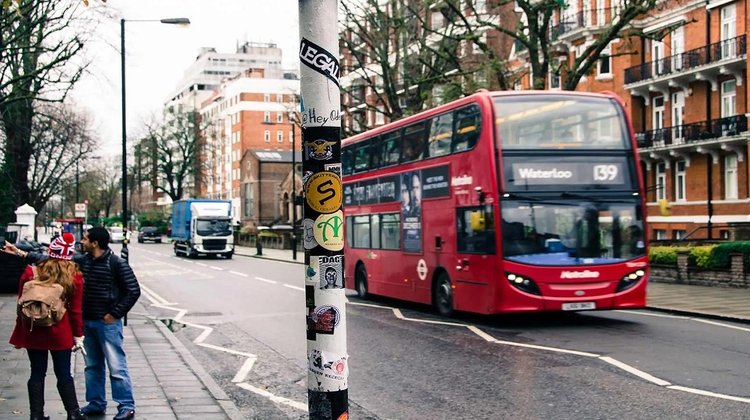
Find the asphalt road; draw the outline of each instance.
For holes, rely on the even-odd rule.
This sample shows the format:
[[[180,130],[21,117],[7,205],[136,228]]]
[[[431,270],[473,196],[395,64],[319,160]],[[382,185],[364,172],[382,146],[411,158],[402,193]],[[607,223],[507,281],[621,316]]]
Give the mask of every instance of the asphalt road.
[[[390,300],[360,301],[352,294],[347,310],[350,363],[349,393],[352,418],[403,419],[551,418],[562,419],[634,418],[725,419],[750,418],[750,363],[750,326],[706,320],[687,319],[646,311],[611,311],[570,314],[482,317],[465,315],[452,319],[436,317],[428,308]],[[168,244],[132,244],[130,260],[146,292],[144,298],[152,302],[149,312],[162,318],[178,318],[172,325],[177,335],[231,397],[248,418],[306,418],[306,378],[303,265],[250,258],[188,260],[174,257]]]

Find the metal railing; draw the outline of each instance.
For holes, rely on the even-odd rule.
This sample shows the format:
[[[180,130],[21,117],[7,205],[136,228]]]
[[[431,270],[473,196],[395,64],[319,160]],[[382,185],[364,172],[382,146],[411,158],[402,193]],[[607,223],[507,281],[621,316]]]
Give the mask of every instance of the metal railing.
[[[586,27],[600,27],[612,22],[613,13],[612,8],[604,8],[600,9],[583,10],[571,15],[565,15],[563,11],[559,24],[550,27],[550,40],[557,40],[559,37],[578,29]]]
[[[625,84],[634,83],[653,78],[681,72],[726,59],[735,58],[746,54],[746,35],[744,34],[737,37],[729,39],[670,56],[644,63],[625,69]]]
[[[733,116],[715,119],[646,131],[636,133],[636,138],[639,148],[662,147],[676,145],[729,136],[736,136],[743,132],[747,131],[747,117],[744,115]]]

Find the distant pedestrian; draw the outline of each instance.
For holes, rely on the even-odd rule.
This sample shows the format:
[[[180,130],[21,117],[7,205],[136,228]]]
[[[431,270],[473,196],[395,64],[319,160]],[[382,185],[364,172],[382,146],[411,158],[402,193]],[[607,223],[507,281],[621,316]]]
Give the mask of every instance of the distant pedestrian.
[[[26,349],[30,360],[31,374],[27,384],[29,399],[31,420],[49,420],[44,414],[44,400],[45,379],[48,363],[48,354],[51,354],[54,370],[57,380],[57,387],[69,420],[86,419],[79,407],[74,381],[71,372],[71,352],[83,349],[83,326],[82,311],[83,277],[76,264],[72,262],[75,242],[74,236],[67,232],[50,243],[47,259],[39,263],[35,269],[28,265],[20,280],[18,297],[20,303],[23,295],[27,300],[33,288],[50,290],[62,289],[61,299],[66,311],[54,325],[45,326],[24,319],[19,315],[16,320],[16,324],[9,342],[16,347]],[[23,256],[23,252],[6,242],[5,252]]]
[[[85,342],[85,355],[86,399],[89,404],[80,410],[86,415],[104,415],[106,410],[106,374],[105,365],[109,372],[113,400],[118,403],[118,413],[113,420],[131,419],[135,417],[135,404],[130,377],[123,345],[123,330],[122,319],[136,302],[140,295],[140,287],[132,270],[126,261],[115,255],[109,247],[110,235],[105,227],[93,227],[85,232],[81,242],[85,253],[73,255],[73,259],[81,268],[84,280],[83,301],[82,307]],[[29,261],[39,261],[44,258],[43,254],[19,252],[22,256],[26,256]]]

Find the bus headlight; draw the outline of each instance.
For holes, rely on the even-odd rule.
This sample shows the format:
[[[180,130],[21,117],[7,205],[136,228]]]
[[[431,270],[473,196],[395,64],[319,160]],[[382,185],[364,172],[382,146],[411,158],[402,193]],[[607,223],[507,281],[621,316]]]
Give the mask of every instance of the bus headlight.
[[[512,286],[524,292],[532,294],[541,296],[541,292],[535,282],[529,278],[525,276],[521,276],[513,273],[506,273],[506,278]]]
[[[620,292],[628,289],[636,285],[645,275],[645,270],[641,269],[630,273],[624,276],[620,281],[617,287],[616,292]]]

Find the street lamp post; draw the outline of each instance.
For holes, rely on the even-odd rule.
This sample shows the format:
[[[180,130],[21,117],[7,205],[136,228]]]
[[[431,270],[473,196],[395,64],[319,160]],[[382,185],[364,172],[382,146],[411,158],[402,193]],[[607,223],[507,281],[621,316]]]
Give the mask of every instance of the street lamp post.
[[[127,134],[126,127],[126,78],[125,49],[125,25],[126,19],[120,19],[121,39],[121,106],[122,126],[121,130],[122,136],[122,202],[122,211],[123,227],[128,227],[127,184],[127,142],[126,138]],[[189,25],[191,21],[187,18],[166,18],[155,20],[126,20],[129,22],[159,22],[164,24],[181,25]]]
[[[291,193],[292,201],[292,234],[291,238],[292,250],[292,257],[295,261],[297,258],[296,222],[296,188],[295,184],[296,172],[296,141],[295,137],[296,109],[293,109],[289,114],[289,118],[292,125],[292,168],[292,178],[291,183],[292,195]]]

